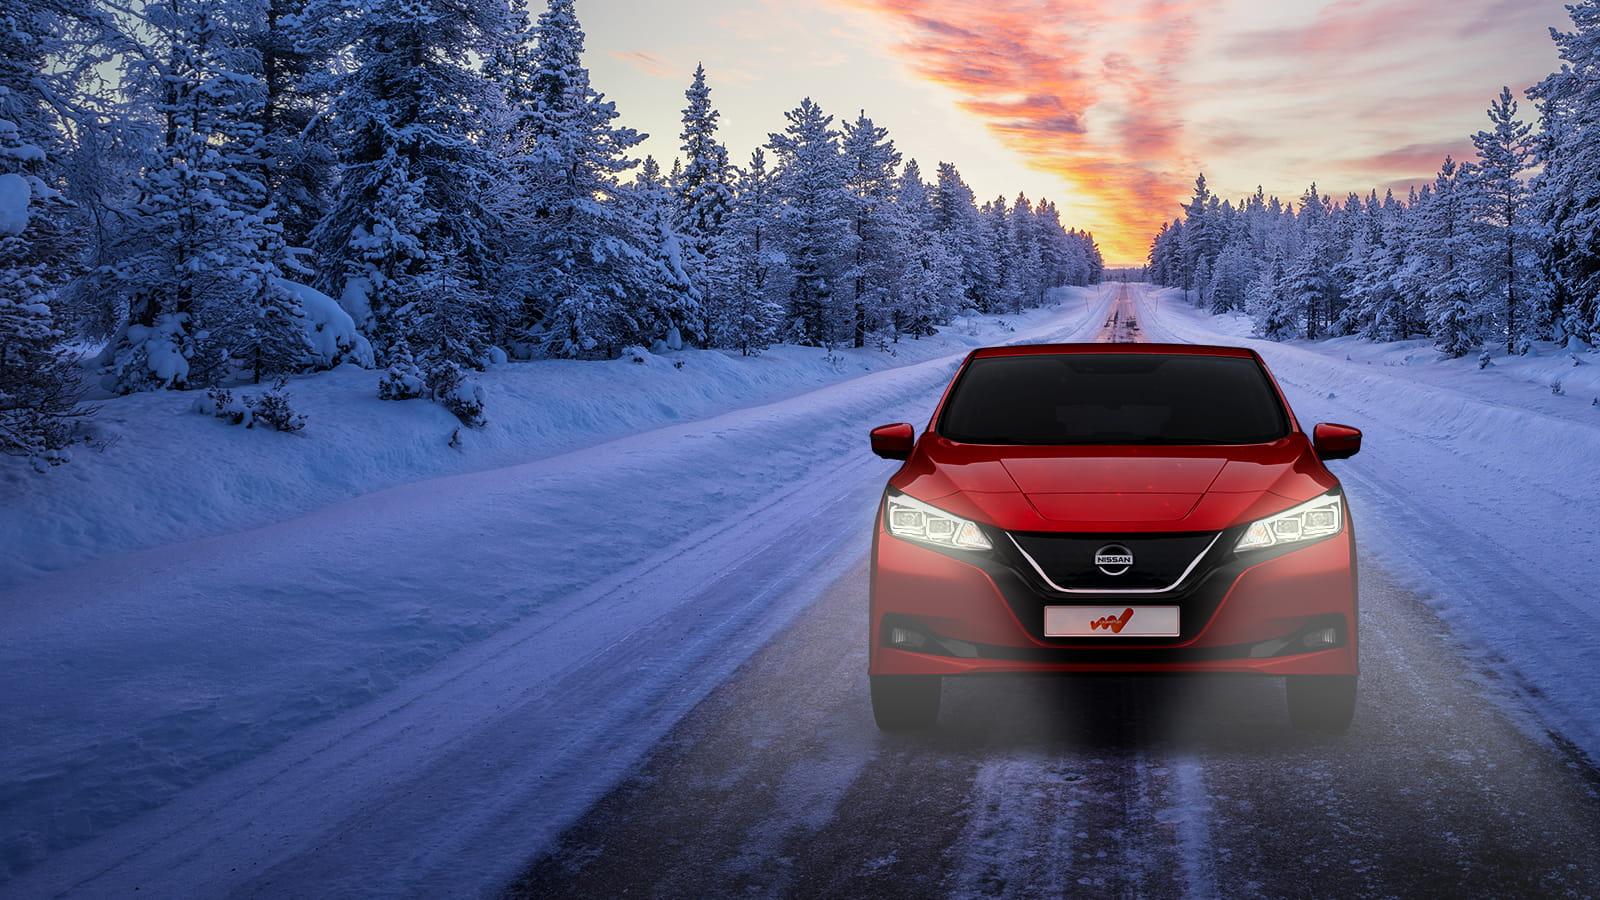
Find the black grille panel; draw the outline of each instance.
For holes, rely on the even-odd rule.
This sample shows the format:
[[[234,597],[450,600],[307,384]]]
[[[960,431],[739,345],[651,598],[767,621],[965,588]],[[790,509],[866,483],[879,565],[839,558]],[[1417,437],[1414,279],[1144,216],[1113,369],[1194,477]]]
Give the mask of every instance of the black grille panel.
[[[1100,535],[1033,533],[1012,533],[1011,538],[1038,566],[1049,580],[1062,589],[1087,591],[1160,590],[1171,588],[1216,537],[1216,532],[1146,535]],[[1122,574],[1109,575],[1095,564],[1096,554],[1109,547],[1125,548],[1134,560]],[[1113,572],[1121,566],[1107,566]]]

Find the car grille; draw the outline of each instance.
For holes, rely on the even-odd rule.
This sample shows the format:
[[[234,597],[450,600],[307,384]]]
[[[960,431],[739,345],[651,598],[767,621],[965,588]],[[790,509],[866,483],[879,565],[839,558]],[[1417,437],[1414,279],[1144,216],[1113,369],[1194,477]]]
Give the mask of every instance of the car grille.
[[[1025,562],[1056,589],[1069,592],[1101,593],[1127,591],[1159,592],[1176,588],[1217,538],[1217,532],[1153,535],[1100,535],[1033,533],[1012,533],[1008,536],[1026,558]],[[1132,564],[1119,574],[1109,574],[1096,564],[1096,555],[1103,552],[1120,553],[1122,549],[1132,556]],[[1116,572],[1122,566],[1106,566],[1111,571]]]

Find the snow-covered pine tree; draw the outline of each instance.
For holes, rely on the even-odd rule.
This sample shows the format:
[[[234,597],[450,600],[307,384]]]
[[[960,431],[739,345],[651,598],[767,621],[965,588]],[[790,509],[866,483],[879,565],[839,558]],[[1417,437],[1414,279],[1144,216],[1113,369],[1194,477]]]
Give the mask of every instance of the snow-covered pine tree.
[[[694,259],[710,261],[717,255],[724,225],[731,211],[733,194],[729,181],[731,168],[727,149],[716,137],[720,113],[712,107],[703,65],[697,65],[691,85],[684,94],[689,104],[682,112],[681,148],[686,154],[688,162],[677,169],[671,182],[677,193],[678,209],[674,224],[684,237],[687,248]],[[696,276],[697,287],[704,293],[703,277]]]
[[[1447,156],[1424,202],[1412,210],[1414,247],[1418,258],[1410,280],[1423,290],[1426,321],[1437,348],[1453,359],[1463,356],[1482,342],[1478,317],[1473,306],[1469,278],[1470,211],[1461,181],[1462,177],[1454,160]]]
[[[1179,287],[1183,284],[1182,259],[1185,227],[1182,218],[1169,223],[1164,222],[1154,239],[1148,256],[1149,276],[1154,284],[1170,287]]]
[[[1367,334],[1370,321],[1367,296],[1368,278],[1372,260],[1381,253],[1381,209],[1374,190],[1351,214],[1344,254],[1337,264],[1344,287],[1345,303],[1336,322],[1336,333],[1343,334],[1359,333]]]
[[[815,102],[806,97],[799,107],[784,114],[789,123],[783,133],[771,133],[768,146],[776,155],[775,175],[781,204],[779,243],[792,274],[788,306],[789,330],[795,343],[824,347],[848,339],[849,327],[845,311],[840,309],[842,283],[850,266],[857,241],[851,227],[852,199],[847,185],[848,175],[840,145],[840,132],[832,128],[833,116],[825,114]]]
[[[1402,287],[1401,275],[1406,269],[1409,249],[1406,237],[1406,209],[1389,192],[1381,204],[1369,205],[1370,212],[1347,255],[1354,277],[1350,287],[1351,304],[1346,311],[1346,329],[1375,341],[1404,340],[1415,330],[1417,319],[1407,294]]]
[[[1194,193],[1189,203],[1185,205],[1185,237],[1182,248],[1181,282],[1177,285],[1187,292],[1201,290],[1204,281],[1202,274],[1208,276],[1213,267],[1216,254],[1220,251],[1219,236],[1220,223],[1213,223],[1209,213],[1216,198],[1210,191],[1205,177],[1202,171],[1197,176]]]
[[[668,349],[682,349],[686,338],[699,342],[704,342],[705,326],[700,279],[692,279],[685,263],[685,243],[674,225],[677,209],[676,201],[654,158],[647,157],[639,174],[624,195],[630,207],[630,215],[642,224],[654,270],[654,288],[642,297],[644,302],[636,308],[635,317],[640,326],[639,342],[651,346],[661,341]]]
[[[1228,242],[1218,257],[1216,267],[1207,286],[1205,300],[1212,314],[1222,313],[1243,308],[1249,285],[1257,276],[1247,245],[1249,237],[1241,234]]]
[[[138,196],[112,263],[101,267],[101,280],[123,297],[128,315],[111,345],[114,388],[123,392],[163,388],[182,389],[212,384],[228,376],[233,363],[260,368],[262,358],[270,359],[269,372],[291,369],[310,354],[303,332],[286,326],[296,314],[295,306],[276,284],[282,241],[262,180],[259,112],[263,90],[241,48],[231,10],[218,0],[173,1],[147,7],[148,25],[164,46],[130,58],[131,81],[143,89],[164,124],[160,145],[137,179]]]
[[[961,276],[966,305],[985,312],[996,308],[995,294],[999,271],[996,260],[992,257],[986,226],[975,202],[975,195],[952,163],[940,162],[931,196],[936,227],[947,247],[959,256],[961,263]]]
[[[1297,219],[1300,238],[1299,249],[1289,265],[1284,289],[1287,300],[1294,309],[1303,336],[1313,339],[1323,336],[1328,319],[1328,311],[1335,305],[1338,289],[1333,277],[1333,264],[1341,255],[1332,206],[1313,183],[1301,197]]]
[[[36,466],[65,460],[64,449],[72,440],[74,420],[92,411],[77,403],[83,392],[55,312],[55,293],[77,267],[82,245],[70,229],[67,205],[55,187],[54,155],[60,144],[53,113],[40,92],[49,77],[44,61],[53,51],[61,20],[54,4],[20,0],[0,14],[0,453],[30,458]]]
[[[1594,175],[1600,171],[1600,0],[1581,0],[1566,7],[1574,24],[1572,31],[1552,31],[1563,65],[1528,92],[1539,104],[1545,129],[1536,160],[1544,167],[1535,180],[1535,217],[1549,226],[1552,233],[1546,257],[1554,291],[1548,308],[1561,336],[1569,335],[1600,345],[1600,183]]]
[[[1022,267],[1017,257],[1014,231],[1010,224],[1010,213],[1007,201],[1003,195],[987,202],[978,210],[983,227],[983,246],[986,257],[993,269],[993,277],[987,296],[988,308],[979,308],[986,312],[1018,312],[1022,303],[1023,289],[1019,283]]]
[[[868,333],[892,321],[894,311],[902,301],[911,250],[908,224],[895,200],[899,185],[897,171],[901,158],[886,130],[877,126],[862,112],[854,122],[845,124],[843,142],[848,185],[852,196],[851,220],[855,249],[849,272],[853,346],[864,347]]]
[[[724,227],[721,250],[708,264],[709,297],[708,312],[711,345],[736,349],[747,356],[766,348],[775,340],[783,321],[789,285],[783,280],[786,269],[777,240],[780,206],[775,175],[767,169],[764,151],[755,149],[748,167],[737,173],[733,204]]]
[[[497,120],[502,101],[499,89],[468,62],[472,56],[493,53],[506,33],[507,9],[497,0],[315,0],[306,13],[328,29],[331,44],[350,65],[337,82],[330,110],[341,163],[337,198],[312,235],[322,263],[321,282],[330,294],[361,315],[361,324],[385,362],[399,344],[410,344],[419,361],[438,359],[479,366],[493,318],[490,300],[498,286],[497,271],[504,259],[502,226],[485,193],[503,171],[481,138],[486,124]]]
[[[638,163],[626,154],[644,138],[637,131],[612,124],[618,116],[614,105],[592,88],[582,57],[585,39],[572,0],[553,0],[531,29],[518,35],[504,54],[507,90],[512,109],[507,141],[512,181],[501,198],[512,224],[521,295],[514,336],[520,346],[557,357],[609,357],[644,338],[638,312],[652,303],[659,286],[653,252],[644,228],[622,200],[618,176]]]
[[[908,333],[915,339],[936,333],[936,325],[948,322],[962,303],[960,259],[946,244],[938,228],[928,185],[922,180],[920,168],[916,160],[909,160],[902,170],[896,190],[895,202],[907,227],[909,262],[905,271],[905,282],[897,293],[899,301],[891,316],[895,334]]]
[[[308,251],[311,231],[327,212],[336,171],[335,154],[323,112],[330,84],[331,52],[326,28],[306,11],[312,0],[253,0],[235,5],[241,9],[250,8],[252,21],[242,19],[243,39],[259,58],[257,73],[265,93],[258,117],[262,137],[264,180],[288,247]],[[293,252],[284,261],[297,277],[315,276],[315,270]]]
[[[1474,238],[1468,243],[1469,261],[1479,314],[1501,336],[1507,353],[1525,354],[1537,329],[1533,313],[1543,305],[1538,300],[1537,245],[1541,243],[1542,229],[1530,218],[1529,189],[1524,177],[1532,162],[1531,126],[1516,119],[1517,103],[1506,86],[1487,111],[1493,129],[1472,135],[1478,158],[1464,183]]]
[[[1300,317],[1300,306],[1292,288],[1289,264],[1279,250],[1270,266],[1264,267],[1261,276],[1253,286],[1246,303],[1250,306],[1256,333],[1273,340],[1285,340],[1296,336]]]
[[[1081,281],[1074,279],[1068,283],[1080,286],[1098,284],[1103,281],[1105,270],[1104,258],[1092,233],[1074,228],[1067,233],[1068,240],[1075,249],[1073,254],[1082,260],[1081,269],[1073,269],[1084,273]]]

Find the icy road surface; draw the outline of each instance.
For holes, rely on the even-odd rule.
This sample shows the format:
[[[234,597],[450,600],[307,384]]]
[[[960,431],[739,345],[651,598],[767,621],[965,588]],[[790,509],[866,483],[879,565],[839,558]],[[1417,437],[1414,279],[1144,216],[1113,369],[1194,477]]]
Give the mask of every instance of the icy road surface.
[[[1293,346],[1259,345],[1304,422],[1342,421],[1367,431],[1363,454],[1340,464],[1365,549],[1362,702],[1350,736],[1312,740],[1286,729],[1280,685],[1268,680],[1063,682],[996,679],[953,685],[939,729],[923,737],[882,737],[865,702],[865,560],[873,508],[892,465],[867,452],[865,430],[893,420],[924,424],[959,355],[864,376],[787,399],[530,463],[395,487],[249,532],[182,542],[86,563],[0,593],[0,659],[8,690],[0,804],[6,849],[44,848],[0,886],[0,897],[494,896],[508,884],[525,896],[941,895],[1345,896],[1406,894],[1596,896],[1600,809],[1592,760],[1600,746],[1595,684],[1600,614],[1588,593],[1597,556],[1594,418],[1402,378]],[[1107,320],[1156,340],[1244,343],[1155,290],[1108,286],[1001,340],[1093,340]],[[71,829],[98,836],[56,851]],[[392,683],[365,672],[421,671]]]

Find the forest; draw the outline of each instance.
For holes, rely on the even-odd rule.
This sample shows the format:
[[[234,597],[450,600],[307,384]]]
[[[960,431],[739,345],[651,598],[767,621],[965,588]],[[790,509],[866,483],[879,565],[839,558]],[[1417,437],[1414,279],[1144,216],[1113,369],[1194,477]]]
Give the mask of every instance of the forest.
[[[157,390],[204,391],[201,407],[291,430],[297,422],[282,391],[267,391],[246,410],[227,387],[282,380],[348,363],[373,369],[379,397],[437,399],[469,426],[483,422],[482,395],[471,375],[489,365],[545,358],[612,359],[628,348],[722,348],[749,355],[778,342],[817,346],[884,346],[931,334],[962,311],[1007,312],[1041,304],[1050,288],[1099,282],[1104,266],[1091,234],[1064,226],[1054,203],[1001,197],[979,203],[953,163],[941,162],[929,179],[864,112],[839,124],[809,98],[783,114],[769,141],[736,165],[718,135],[718,115],[704,67],[686,75],[680,156],[668,163],[629,155],[643,139],[590,81],[575,0],[552,0],[539,11],[503,0],[187,0],[11,0],[0,15],[0,450],[43,467],[65,459],[97,397]]]
[[[1509,87],[1490,102],[1486,128],[1472,135],[1473,159],[1445,158],[1434,180],[1398,199],[1391,191],[1349,195],[1342,201],[1320,194],[1314,184],[1290,204],[1259,191],[1237,203],[1213,195],[1202,173],[1181,217],[1162,228],[1149,253],[1151,280],[1183,290],[1214,312],[1242,311],[1252,317],[1258,335],[1279,339],[1357,334],[1379,342],[1426,338],[1451,359],[1474,353],[1487,366],[1495,353],[1526,355],[1535,341],[1563,342],[1572,351],[1600,344],[1600,3],[1587,0],[1569,8],[1575,28],[1552,34],[1563,65],[1526,92],[1533,108],[1524,112]]]

